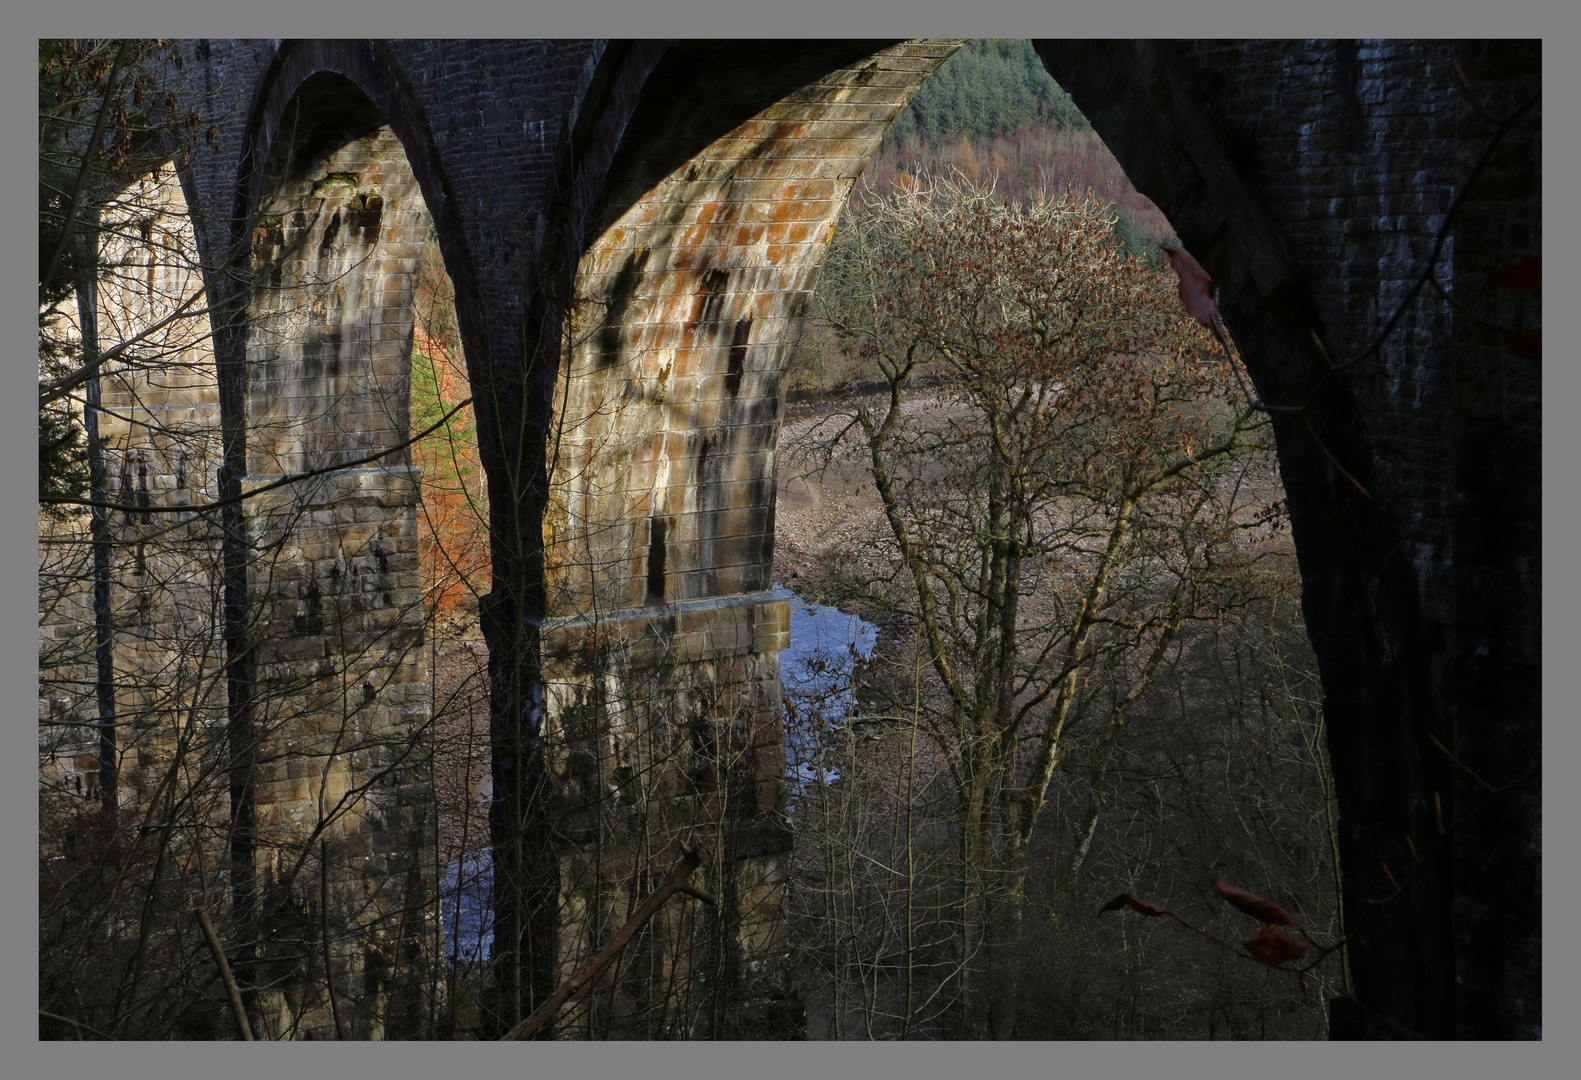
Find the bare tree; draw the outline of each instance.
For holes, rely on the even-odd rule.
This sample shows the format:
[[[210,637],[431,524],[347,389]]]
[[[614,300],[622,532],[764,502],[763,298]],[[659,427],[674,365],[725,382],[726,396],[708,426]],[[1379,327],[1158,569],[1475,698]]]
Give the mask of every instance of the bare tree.
[[[1104,802],[1108,766],[1135,703],[1148,690],[1184,626],[1217,617],[1258,593],[1257,564],[1278,512],[1258,498],[1250,478],[1269,467],[1267,428],[1254,411],[1229,405],[1230,374],[1209,338],[1179,314],[1172,281],[1116,249],[1104,207],[1069,193],[1016,210],[997,203],[989,188],[944,179],[875,203],[850,224],[854,237],[832,257],[823,294],[841,298],[829,321],[880,375],[884,389],[820,430],[826,455],[856,452],[866,461],[888,524],[848,565],[843,594],[912,627],[922,643],[931,685],[919,700],[922,729],[947,771],[955,791],[962,1032],[972,1036],[1012,1034],[1016,965],[990,962],[1020,942],[1029,851],[1051,783],[1079,717],[1104,733],[1089,774],[1092,800],[1075,842],[1079,865]]]

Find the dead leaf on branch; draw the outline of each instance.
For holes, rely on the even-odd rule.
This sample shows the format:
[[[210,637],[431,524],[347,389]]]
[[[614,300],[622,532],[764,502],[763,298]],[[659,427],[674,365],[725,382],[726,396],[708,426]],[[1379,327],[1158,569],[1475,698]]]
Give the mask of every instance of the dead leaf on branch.
[[[1300,926],[1299,921],[1284,908],[1269,900],[1221,881],[1212,877],[1210,881],[1223,899],[1238,910],[1266,924]]]
[[[1145,916],[1154,917],[1162,917],[1170,914],[1167,910],[1159,906],[1127,894],[1121,894],[1106,904],[1100,909],[1100,913],[1116,910],[1124,907],[1128,907]]]
[[[1212,278],[1191,254],[1177,245],[1166,243],[1161,245],[1179,279],[1179,294],[1186,311],[1199,323],[1210,330],[1219,341],[1224,341],[1216,323],[1218,308],[1217,300],[1211,294]]]
[[[1541,254],[1533,254],[1506,262],[1496,268],[1489,280],[1489,289],[1541,291]]]
[[[1274,925],[1265,924],[1257,937],[1243,942],[1243,946],[1256,960],[1270,967],[1278,967],[1285,963],[1301,960],[1310,946],[1277,930]]]

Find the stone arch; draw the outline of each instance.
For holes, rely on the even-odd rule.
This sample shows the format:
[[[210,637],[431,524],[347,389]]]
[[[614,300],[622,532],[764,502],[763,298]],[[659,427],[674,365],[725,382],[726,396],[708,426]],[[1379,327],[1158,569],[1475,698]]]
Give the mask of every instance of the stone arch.
[[[94,351],[135,344],[147,326],[169,319],[154,356],[133,348],[99,371],[84,387],[83,422],[100,471],[91,495],[126,504],[150,505],[163,498],[190,505],[214,498],[219,426],[217,392],[206,320],[172,319],[184,305],[200,304],[199,241],[192,226],[189,176],[169,156],[141,178],[120,177],[120,189],[103,199],[98,231],[100,278],[76,294],[79,332]],[[145,547],[144,538],[158,532],[147,513],[103,513],[100,526],[127,555],[119,560],[108,547],[94,568],[93,618],[103,646],[95,660],[96,673],[81,684],[97,691],[99,716],[115,718],[135,709],[185,709],[214,720],[214,705],[193,689],[203,683],[202,662],[144,628],[179,620],[190,637],[213,649],[219,621],[210,601],[215,552],[192,531],[184,530],[180,545]],[[173,745],[158,732],[128,731],[109,726],[99,734],[97,785],[127,805],[148,798],[152,776],[169,762]]]
[[[432,943],[435,809],[425,793],[429,747],[416,515],[418,477],[401,445],[408,439],[416,268],[431,221],[463,301],[458,312],[464,344],[473,345],[484,319],[464,235],[421,115],[385,52],[364,42],[286,43],[260,81],[238,178],[230,273],[241,280],[220,361],[227,475],[235,494],[247,494],[293,475],[307,478],[248,498],[227,531],[231,623],[232,863],[237,908],[267,919],[314,903],[305,885],[325,872],[333,881],[332,919],[387,925],[361,955],[336,955],[336,980],[380,1005],[357,1022],[361,1037],[379,1037],[383,1016],[421,1009],[422,988],[390,982],[389,955],[422,956]],[[306,1030],[331,1030],[321,1001],[297,1020]],[[317,867],[316,836],[334,869]]]
[[[1451,62],[1477,65],[1482,83],[1513,107],[1530,88],[1536,66],[1530,49],[1405,42],[1040,42],[1035,47],[1145,194],[1153,198],[1222,286],[1221,307],[1269,401],[1309,400],[1306,412],[1273,418],[1305,589],[1306,619],[1323,675],[1339,801],[1348,929],[1376,944],[1352,955],[1358,996],[1336,1008],[1336,1030],[1357,1035],[1533,1031],[1537,962],[1500,961],[1502,955],[1537,956],[1538,798],[1512,795],[1502,818],[1465,829],[1447,862],[1422,867],[1414,892],[1391,906],[1368,901],[1393,889],[1382,867],[1434,834],[1434,799],[1474,796],[1427,737],[1483,748],[1505,762],[1504,777],[1533,776],[1539,743],[1534,589],[1500,600],[1485,582],[1520,580],[1539,546],[1531,529],[1494,542],[1456,502],[1459,490],[1537,521],[1537,377],[1466,317],[1429,296],[1398,325],[1395,365],[1333,374],[1323,357],[1360,353],[1416,274],[1430,239],[1492,130],[1454,97]],[[591,612],[636,622],[670,610],[702,629],[708,600],[753,596],[768,556],[751,539],[773,535],[750,491],[764,474],[751,455],[774,452],[773,423],[752,411],[775,396],[774,321],[794,314],[785,298],[810,285],[819,256],[801,259],[784,245],[760,263],[709,251],[726,235],[745,236],[753,197],[741,181],[762,164],[774,124],[790,127],[795,92],[753,111],[751,93],[774,79],[770,60],[707,88],[746,48],[720,43],[671,47],[644,86],[579,262],[561,405],[574,420],[556,449],[564,489],[550,515],[550,627],[570,627]],[[1484,229],[1445,260],[1474,290],[1498,262],[1535,246],[1537,154],[1515,147],[1505,157],[1515,181],[1478,197],[1507,233]],[[1510,744],[1486,704],[1507,693],[1519,701],[1521,738]],[[1517,902],[1472,885],[1506,863],[1522,883]],[[1525,837],[1521,857],[1495,855],[1510,834]],[[776,61],[816,53],[780,42]],[[1491,460],[1507,461],[1500,486],[1487,482]],[[1453,570],[1459,549],[1485,570]],[[807,193],[780,187],[772,197],[794,201]],[[1461,940],[1482,958],[1466,969]]]
[[[237,172],[235,258],[242,259],[249,250],[255,262],[262,257],[244,232],[253,230],[252,240],[279,247],[269,229],[282,227],[264,224],[266,200],[287,197],[280,185],[300,182],[320,156],[328,160],[345,142],[378,132],[378,143],[368,145],[362,160],[388,175],[399,188],[400,205],[390,204],[389,213],[404,215],[399,227],[410,231],[420,217],[424,227],[431,223],[457,293],[460,328],[468,355],[487,353],[486,319],[476,267],[454,195],[422,108],[394,57],[382,42],[317,40],[283,43],[258,80],[245,136],[244,151]],[[364,242],[382,223],[383,199],[379,210],[357,209]],[[491,446],[494,441],[486,400],[480,400],[479,439]],[[380,301],[397,310],[402,300]],[[312,181],[328,179],[330,171]]]
[[[788,606],[770,592],[781,377],[839,214],[889,123],[959,42],[687,42],[624,58],[640,93],[616,101],[594,140],[600,166],[580,174],[577,216],[567,228],[576,254],[549,430],[550,488],[545,520],[543,671],[550,726],[568,733],[580,725],[592,738],[550,753],[546,769],[562,792],[581,789],[591,761],[609,775],[653,778],[640,827],[632,817],[631,834],[666,838],[700,828],[716,847],[708,871],[723,903],[702,939],[726,943],[707,960],[731,991],[730,1015],[710,1034],[787,1030],[800,1024],[786,981],[783,887],[790,832],[785,820],[778,653],[788,642]],[[616,882],[630,851],[574,856],[561,876],[562,904],[593,920],[623,918]],[[569,927],[559,965],[567,975],[591,946]],[[692,948],[672,939],[672,963],[693,964]]]
[[[672,45],[649,76],[586,225],[567,328],[566,365],[556,399],[556,477],[568,485],[555,510],[549,615],[569,618],[593,609],[609,612],[765,590],[772,545],[773,469],[780,377],[840,210],[888,124],[956,43],[719,43]]]

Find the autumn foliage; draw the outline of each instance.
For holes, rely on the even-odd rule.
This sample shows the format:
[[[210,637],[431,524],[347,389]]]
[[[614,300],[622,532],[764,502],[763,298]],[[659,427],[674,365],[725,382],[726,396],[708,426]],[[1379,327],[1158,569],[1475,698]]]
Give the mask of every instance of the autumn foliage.
[[[469,405],[413,447],[413,463],[421,472],[421,502],[418,515],[419,548],[426,615],[432,619],[453,615],[469,599],[489,589],[490,569],[485,478],[479,463],[474,418]],[[414,435],[433,425],[469,395],[466,368],[458,342],[431,319],[414,331],[411,420]],[[442,293],[433,302],[442,310]]]

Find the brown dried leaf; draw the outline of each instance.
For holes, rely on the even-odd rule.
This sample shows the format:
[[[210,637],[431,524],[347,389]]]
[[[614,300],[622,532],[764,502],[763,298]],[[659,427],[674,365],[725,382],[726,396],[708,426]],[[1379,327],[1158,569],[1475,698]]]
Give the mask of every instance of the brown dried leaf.
[[[1209,879],[1224,900],[1242,912],[1267,924],[1276,925],[1300,925],[1297,919],[1279,905],[1262,897],[1223,882],[1216,878]]]
[[[1280,932],[1272,925],[1265,924],[1257,937],[1242,943],[1247,951],[1260,962],[1271,967],[1277,967],[1287,962],[1300,960],[1309,948],[1307,944]]]
[[[1218,340],[1223,340],[1214,317],[1217,313],[1218,305],[1210,292],[1212,279],[1191,254],[1177,245],[1165,243],[1161,245],[1179,279],[1179,295],[1185,309],[1196,321],[1210,330]]]
[[[1145,916],[1154,917],[1160,917],[1168,914],[1167,910],[1159,906],[1127,894],[1121,894],[1106,904],[1100,909],[1100,913],[1119,909],[1123,907],[1129,907]]]
[[[1504,263],[1495,269],[1489,281],[1489,288],[1508,290],[1524,290],[1541,291],[1541,254],[1534,254]]]

